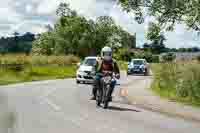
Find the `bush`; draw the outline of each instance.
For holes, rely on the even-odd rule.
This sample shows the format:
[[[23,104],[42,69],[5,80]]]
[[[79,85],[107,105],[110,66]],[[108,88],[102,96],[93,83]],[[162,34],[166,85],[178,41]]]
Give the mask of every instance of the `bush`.
[[[127,70],[128,68],[128,63],[123,61],[119,61],[116,63],[118,63],[120,70]]]
[[[159,63],[160,62],[159,57],[158,55],[153,55],[152,58],[152,62],[150,63]]]
[[[200,66],[199,64],[192,63],[188,63],[180,66],[179,78],[179,82],[177,84],[177,95],[181,97],[189,97],[192,99],[190,100],[196,99],[196,100],[200,99],[200,68],[199,70]]]
[[[155,79],[152,88],[161,95],[167,97],[171,99],[176,99],[177,101],[181,101],[198,105],[200,104],[200,64],[193,62],[178,62],[176,63],[166,63],[153,65],[152,67],[154,74]]]
[[[199,63],[200,63],[200,55],[198,56],[196,57],[198,58],[196,58]]]
[[[114,58],[118,60],[129,61],[134,58],[143,58],[147,60],[147,62],[154,63],[158,63],[159,61],[159,56],[155,55],[154,55],[150,52],[146,52],[140,51],[130,52],[129,50],[125,49],[122,49],[118,50],[118,51],[114,53]]]
[[[141,58],[143,58],[147,60],[147,62],[152,63],[159,63],[159,56],[157,55],[153,55],[153,54],[149,52],[145,52],[142,56]]]
[[[119,60],[128,61],[134,56],[133,53],[130,52],[126,49],[119,49],[118,51],[114,52],[114,55],[113,55],[115,59]]]
[[[176,57],[175,54],[171,53],[168,53],[164,55],[161,57],[162,62],[170,62],[174,61]]]

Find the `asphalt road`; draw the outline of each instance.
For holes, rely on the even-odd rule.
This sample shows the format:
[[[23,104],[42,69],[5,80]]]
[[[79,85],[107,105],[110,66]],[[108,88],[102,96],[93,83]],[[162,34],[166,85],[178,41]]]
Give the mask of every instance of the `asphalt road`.
[[[14,133],[84,133],[157,133],[199,133],[200,129],[200,124],[177,118],[172,118],[158,113],[152,112],[126,104],[126,102],[118,96],[120,86],[116,88],[114,101],[110,104],[110,108],[106,110],[96,107],[95,101],[90,101],[91,89],[91,85],[77,85],[74,79],[66,79],[64,80],[46,81],[29,83],[14,85],[0,87],[0,102],[0,111],[4,110],[6,118],[2,118],[0,113],[0,133],[7,131],[2,128],[12,128],[7,132]],[[128,80],[124,77],[120,84],[125,84]],[[133,81],[138,78],[138,76],[131,78]],[[2,124],[2,120],[7,123]]]

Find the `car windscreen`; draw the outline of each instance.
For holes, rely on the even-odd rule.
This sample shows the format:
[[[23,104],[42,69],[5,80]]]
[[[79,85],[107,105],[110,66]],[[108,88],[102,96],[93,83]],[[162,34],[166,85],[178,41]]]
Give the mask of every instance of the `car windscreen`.
[[[95,66],[96,64],[96,59],[85,59],[82,64],[82,65],[89,66]]]
[[[134,60],[132,61],[134,65],[140,65],[144,64],[144,61],[142,60]]]

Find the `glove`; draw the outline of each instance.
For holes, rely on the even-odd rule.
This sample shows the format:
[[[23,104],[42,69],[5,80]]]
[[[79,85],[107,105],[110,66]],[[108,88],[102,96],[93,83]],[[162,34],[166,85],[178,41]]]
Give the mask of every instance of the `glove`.
[[[120,74],[116,74],[115,78],[116,76],[116,79],[120,79]]]

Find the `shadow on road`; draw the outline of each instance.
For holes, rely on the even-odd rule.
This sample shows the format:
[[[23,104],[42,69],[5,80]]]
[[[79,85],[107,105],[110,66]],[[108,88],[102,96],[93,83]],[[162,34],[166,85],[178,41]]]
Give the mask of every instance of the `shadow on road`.
[[[107,109],[117,111],[122,111],[135,112],[141,112],[141,111],[134,109],[125,108],[119,107],[117,107],[111,106]]]

